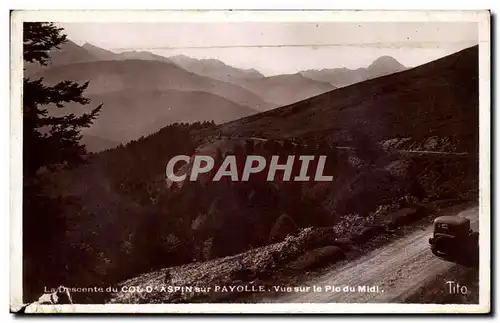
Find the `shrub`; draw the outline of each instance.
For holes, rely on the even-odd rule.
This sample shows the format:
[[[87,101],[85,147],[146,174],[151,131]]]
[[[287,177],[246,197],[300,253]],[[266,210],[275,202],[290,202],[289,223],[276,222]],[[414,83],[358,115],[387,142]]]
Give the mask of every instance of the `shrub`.
[[[290,234],[296,233],[297,226],[293,220],[286,214],[282,214],[276,221],[271,230],[269,236],[269,240],[272,244],[272,242],[277,242],[281,241],[286,238]]]

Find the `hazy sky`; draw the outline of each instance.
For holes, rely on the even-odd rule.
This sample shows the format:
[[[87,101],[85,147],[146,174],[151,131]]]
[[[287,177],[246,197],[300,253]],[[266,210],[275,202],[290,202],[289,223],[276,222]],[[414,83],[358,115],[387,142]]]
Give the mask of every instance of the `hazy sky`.
[[[384,55],[390,55],[406,66],[416,66],[449,54],[478,43],[477,23],[435,22],[395,23],[366,22],[360,23],[330,22],[314,23],[278,23],[260,22],[258,23],[59,23],[70,39],[80,45],[86,42],[117,52],[128,50],[146,50],[165,56],[171,56],[181,54],[198,58],[215,58],[233,66],[244,68],[254,68],[266,75],[293,73],[301,70],[344,67],[351,68],[366,67],[377,58]]]

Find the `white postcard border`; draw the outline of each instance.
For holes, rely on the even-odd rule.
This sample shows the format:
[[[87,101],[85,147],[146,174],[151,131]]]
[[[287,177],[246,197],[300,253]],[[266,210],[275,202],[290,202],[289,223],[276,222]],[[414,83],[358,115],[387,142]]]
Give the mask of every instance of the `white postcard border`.
[[[21,101],[23,65],[22,56],[22,23],[26,21],[77,22],[225,22],[309,22],[327,21],[332,22],[360,21],[367,22],[422,22],[431,21],[450,22],[454,21],[478,23],[479,41],[480,129],[480,197],[479,201],[480,219],[480,292],[479,305],[400,304],[356,304],[350,303],[292,304],[243,304],[239,303],[223,304],[140,304],[72,305],[41,305],[36,308],[36,313],[289,313],[488,313],[491,308],[490,290],[491,258],[491,201],[490,197],[491,159],[491,121],[490,28],[490,12],[486,10],[468,11],[411,11],[393,10],[389,11],[371,10],[353,11],[349,10],[331,11],[204,11],[158,10],[124,11],[93,10],[45,11],[30,10],[11,12],[11,63],[10,154],[11,181],[10,226],[10,307],[15,313],[22,305],[22,126]]]

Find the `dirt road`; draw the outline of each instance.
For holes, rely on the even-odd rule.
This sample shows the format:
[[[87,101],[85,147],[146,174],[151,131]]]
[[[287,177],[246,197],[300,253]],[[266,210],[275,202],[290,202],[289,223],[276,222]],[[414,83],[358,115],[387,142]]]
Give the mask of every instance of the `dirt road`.
[[[449,152],[443,151],[421,150],[407,150],[401,149],[397,152],[408,154],[427,155],[448,155],[465,156],[470,155],[466,152]],[[225,136],[221,136],[221,138],[231,139],[248,140],[259,142],[265,142],[269,141],[269,139],[257,137],[237,137]],[[347,146],[336,146],[335,149],[346,150],[356,150],[356,148]]]
[[[355,303],[378,302],[383,303],[400,301],[409,295],[428,280],[451,268],[455,264],[439,259],[431,253],[428,243],[428,239],[432,234],[432,225],[395,242],[374,251],[349,264],[328,273],[312,281],[303,284],[302,286],[310,286],[310,292],[292,292],[283,294],[277,299],[268,301],[273,302],[292,302],[299,303],[322,302],[336,302]],[[461,211],[458,215],[469,218],[473,229],[478,231],[478,206]],[[337,292],[330,290],[326,292],[326,286],[338,286],[342,290],[345,286],[352,287],[355,291],[349,292]],[[363,286],[369,287],[378,286],[378,291],[371,292],[363,291]],[[316,292],[312,291],[313,286],[322,287],[323,292]]]

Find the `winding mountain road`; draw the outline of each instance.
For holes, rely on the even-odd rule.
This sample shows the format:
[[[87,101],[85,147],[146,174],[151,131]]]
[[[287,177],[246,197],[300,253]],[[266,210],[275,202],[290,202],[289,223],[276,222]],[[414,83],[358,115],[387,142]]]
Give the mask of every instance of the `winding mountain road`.
[[[385,303],[401,301],[429,280],[451,268],[456,264],[441,259],[433,255],[428,244],[428,238],[432,235],[433,229],[431,225],[426,228],[422,229],[379,249],[375,250],[351,263],[330,272],[302,285],[311,287],[309,292],[292,292],[283,294],[276,299],[270,299],[269,302],[303,303],[324,302],[365,303],[369,302],[376,303]],[[474,231],[478,231],[478,206],[461,211],[458,215],[471,219],[471,226]],[[332,291],[332,287],[326,292],[326,286],[336,286],[342,289],[346,286],[353,288],[353,292]],[[363,291],[363,287],[378,286],[378,291],[371,292]],[[313,291],[312,286],[322,287],[322,292]]]
[[[408,154],[429,155],[445,155],[466,156],[470,154],[466,152],[450,152],[444,151],[422,150],[409,150],[401,149],[397,152]],[[221,136],[221,138],[231,139],[248,140],[259,142],[265,142],[269,141],[269,139],[257,137],[237,137],[225,136]],[[356,147],[342,146],[337,146],[334,148],[341,150],[356,150]]]

